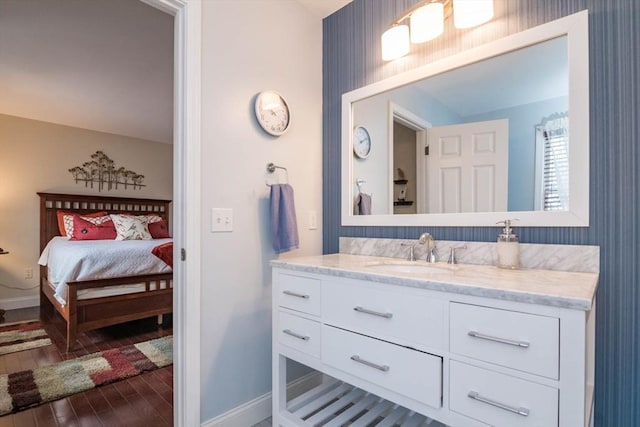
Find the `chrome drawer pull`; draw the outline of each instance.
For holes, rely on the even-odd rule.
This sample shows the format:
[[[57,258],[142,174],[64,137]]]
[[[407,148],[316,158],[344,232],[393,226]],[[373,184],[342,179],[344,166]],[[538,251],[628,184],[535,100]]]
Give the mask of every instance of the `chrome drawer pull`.
[[[388,372],[391,368],[387,365],[381,365],[362,359],[357,355],[354,355],[349,358],[354,361],[365,365],[376,369],[384,372]]]
[[[393,317],[393,313],[384,313],[371,310],[363,308],[363,307],[358,306],[353,308],[355,311],[368,314],[385,318],[390,319]]]
[[[501,403],[494,400],[483,397],[481,397],[477,391],[471,391],[468,393],[468,397],[477,401],[488,404],[495,407],[523,416],[528,416],[530,412],[527,408],[519,407],[518,408]]]
[[[283,295],[284,294],[304,299],[309,299],[309,295],[301,294],[297,293],[287,290],[283,291]]]
[[[307,341],[311,338],[308,336],[302,335],[294,332],[288,329],[286,329],[282,331],[282,332],[293,337],[300,339],[304,341]]]
[[[469,331],[468,334],[469,336],[473,337],[487,340],[501,343],[515,346],[523,348],[527,348],[531,345],[527,342],[523,341],[519,341],[502,338],[483,334],[476,331]]]

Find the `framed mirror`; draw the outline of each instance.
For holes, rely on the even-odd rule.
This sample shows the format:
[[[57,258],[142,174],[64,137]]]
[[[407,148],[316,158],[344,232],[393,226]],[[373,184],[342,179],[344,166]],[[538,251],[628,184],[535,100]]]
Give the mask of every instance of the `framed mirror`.
[[[519,226],[589,226],[589,123],[588,12],[581,12],[504,38],[344,94],[342,100],[342,225],[403,226],[494,226],[498,220],[517,217]],[[371,150],[366,157],[354,155],[354,132],[355,128],[367,130]]]

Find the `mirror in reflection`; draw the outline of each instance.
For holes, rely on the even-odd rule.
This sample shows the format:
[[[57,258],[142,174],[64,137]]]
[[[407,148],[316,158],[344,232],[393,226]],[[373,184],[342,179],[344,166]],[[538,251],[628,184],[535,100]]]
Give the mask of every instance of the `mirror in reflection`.
[[[569,210],[569,79],[567,37],[563,36],[468,65],[358,100],[351,103],[352,124],[368,129],[371,139],[371,152],[367,158],[352,157],[352,171],[354,179],[367,183],[354,190],[355,201],[359,191],[371,197],[371,214],[407,214]]]

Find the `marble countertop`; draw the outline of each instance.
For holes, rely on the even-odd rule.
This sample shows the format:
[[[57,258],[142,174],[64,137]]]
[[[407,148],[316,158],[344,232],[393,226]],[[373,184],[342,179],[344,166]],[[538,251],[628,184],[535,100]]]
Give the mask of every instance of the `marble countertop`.
[[[395,258],[344,254],[325,255],[285,259],[270,261],[273,267],[304,272],[324,274],[340,277],[365,280],[396,285],[521,302],[576,309],[587,311],[591,310],[598,282],[598,273],[588,273],[529,269],[507,270],[485,265],[466,265],[462,264],[450,265],[443,263],[429,264],[424,261],[406,261]]]

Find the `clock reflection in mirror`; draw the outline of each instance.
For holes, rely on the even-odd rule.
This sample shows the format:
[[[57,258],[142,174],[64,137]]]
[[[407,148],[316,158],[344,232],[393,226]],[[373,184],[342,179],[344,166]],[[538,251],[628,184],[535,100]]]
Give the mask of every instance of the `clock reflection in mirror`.
[[[353,141],[353,149],[354,153],[358,158],[363,159],[367,158],[371,151],[371,139],[370,135],[368,131],[365,127],[361,126],[357,126],[354,130]]]

